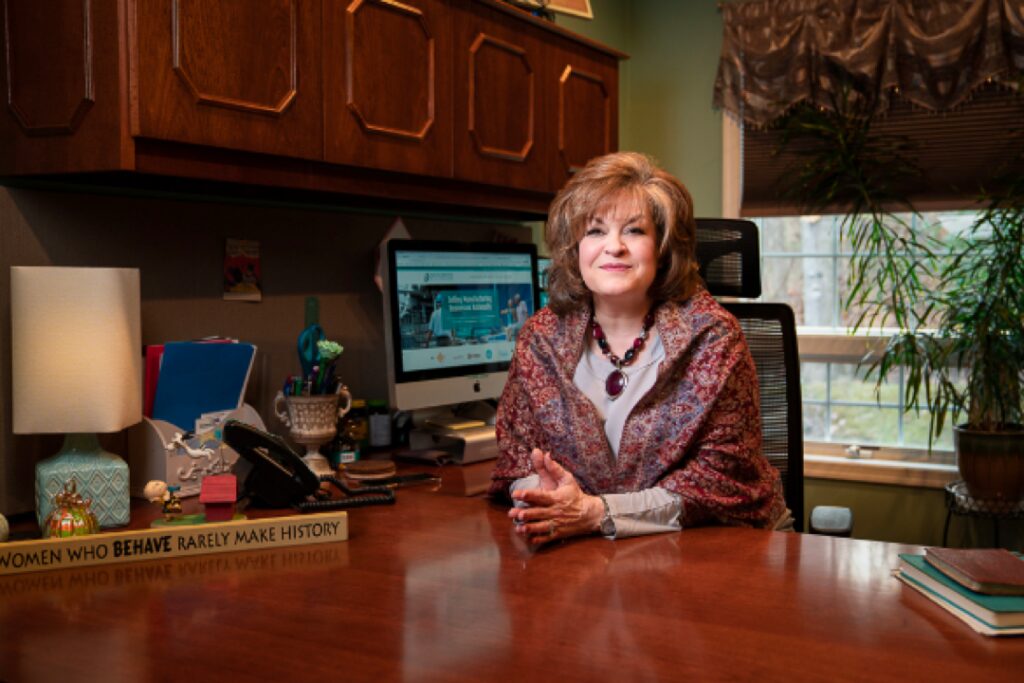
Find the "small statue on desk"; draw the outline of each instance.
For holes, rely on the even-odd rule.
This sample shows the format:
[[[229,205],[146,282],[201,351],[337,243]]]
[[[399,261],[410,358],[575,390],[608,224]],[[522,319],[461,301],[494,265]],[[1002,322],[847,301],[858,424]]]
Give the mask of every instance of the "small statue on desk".
[[[55,495],[52,508],[42,525],[43,538],[58,538],[87,535],[97,533],[99,529],[97,518],[90,508],[91,500],[83,498],[77,491],[77,483],[73,478],[64,483],[63,490]]]
[[[210,475],[229,472],[230,465],[224,458],[222,444],[217,444],[217,449],[200,444],[198,448],[189,445],[189,440],[195,438],[192,433],[176,432],[169,443],[165,444],[165,450],[170,453],[182,452],[189,457],[189,467],[179,467],[177,473],[178,481],[201,481],[203,477]]]
[[[146,499],[155,504],[159,504],[165,520],[172,521],[181,515],[182,511],[182,505],[177,493],[181,486],[175,485],[168,486],[165,482],[157,480],[152,480],[144,486],[143,494]]]
[[[182,503],[176,492],[181,488],[177,485],[171,485],[167,487],[167,495],[163,502],[162,509],[166,520],[170,520],[174,519],[182,513]]]

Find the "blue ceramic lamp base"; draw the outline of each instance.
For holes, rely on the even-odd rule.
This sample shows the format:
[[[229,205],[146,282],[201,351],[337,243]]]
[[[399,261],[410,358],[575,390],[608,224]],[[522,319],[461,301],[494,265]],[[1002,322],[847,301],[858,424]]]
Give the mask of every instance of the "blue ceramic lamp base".
[[[37,520],[41,526],[52,508],[54,496],[63,489],[65,482],[73,478],[76,482],[78,491],[83,497],[92,501],[91,507],[101,527],[111,527],[125,525],[130,521],[129,473],[127,464],[118,456],[102,449],[95,434],[68,434],[61,449],[56,455],[37,464],[35,489]]]

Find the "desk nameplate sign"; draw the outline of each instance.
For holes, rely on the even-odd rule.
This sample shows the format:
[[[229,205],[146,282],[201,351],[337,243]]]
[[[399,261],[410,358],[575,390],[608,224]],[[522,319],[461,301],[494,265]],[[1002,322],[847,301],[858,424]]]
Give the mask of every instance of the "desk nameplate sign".
[[[176,527],[170,526],[67,538],[23,541],[0,544],[0,576],[30,572],[124,562],[140,561],[278,547],[298,546],[348,540],[347,512],[337,511],[321,513]]]

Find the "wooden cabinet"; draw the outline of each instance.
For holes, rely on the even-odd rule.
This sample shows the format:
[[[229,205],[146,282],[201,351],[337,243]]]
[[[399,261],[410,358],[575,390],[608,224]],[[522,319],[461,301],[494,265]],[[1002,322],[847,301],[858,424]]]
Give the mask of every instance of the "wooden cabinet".
[[[617,150],[618,126],[618,66],[616,57],[594,53],[583,49],[567,40],[555,39],[550,46],[553,70],[547,75],[558,85],[553,116],[549,122],[556,140],[553,149],[556,158],[551,161],[552,174],[551,181],[553,187],[560,187],[591,158]]]
[[[580,44],[536,25],[511,22],[500,9],[485,4],[463,0],[464,11],[454,14],[455,134],[455,174],[458,178],[526,189],[557,191],[571,175],[593,157],[613,151],[617,147],[618,57]]]
[[[3,48],[0,52],[0,76],[3,80],[4,111],[0,113],[0,172],[7,174],[24,174],[118,169],[123,165],[120,125],[127,95],[118,82],[120,37],[118,9],[115,2],[84,2],[80,0],[55,0],[46,3],[2,0]]]
[[[505,15],[490,7],[479,3],[465,3],[464,10],[453,16],[453,63],[455,100],[453,106],[455,136],[454,145],[456,177],[473,181],[545,191],[551,188],[546,151],[552,143],[543,106],[551,99],[545,81],[546,48],[541,29],[509,22]]]
[[[130,39],[131,90],[136,94],[131,132],[134,136],[265,153],[317,159],[322,157],[320,0],[145,0],[128,4],[134,15],[127,24],[135,29]]]
[[[8,175],[127,171],[140,174],[300,189],[540,215],[569,174],[593,156],[615,149],[617,142],[617,68],[622,55],[493,0],[53,0],[45,3],[2,0],[0,70],[6,108],[0,115],[0,173]]]
[[[447,3],[442,0],[326,0],[323,10],[325,153],[328,161],[387,170],[450,177],[452,152],[451,75],[447,53],[450,43],[450,18]]]

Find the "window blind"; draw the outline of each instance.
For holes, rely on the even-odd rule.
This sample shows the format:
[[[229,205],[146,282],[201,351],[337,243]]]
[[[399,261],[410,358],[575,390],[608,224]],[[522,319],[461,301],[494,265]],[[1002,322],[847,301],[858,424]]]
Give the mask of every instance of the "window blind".
[[[909,199],[917,210],[977,209],[982,190],[997,191],[999,174],[1009,172],[1024,173],[1024,95],[994,83],[988,83],[976,89],[969,100],[946,113],[926,110],[896,96],[892,100],[888,111],[878,117],[872,126],[872,135],[901,136],[909,143],[908,157],[920,171],[920,175],[903,177],[894,188],[897,195]],[[782,130],[775,126],[760,130],[744,125],[742,151],[742,194],[741,213],[745,216],[776,216],[806,213],[806,206],[788,193],[787,180],[793,177],[793,169],[802,161],[793,144],[782,149]],[[846,207],[828,207],[829,212],[842,213]]]

